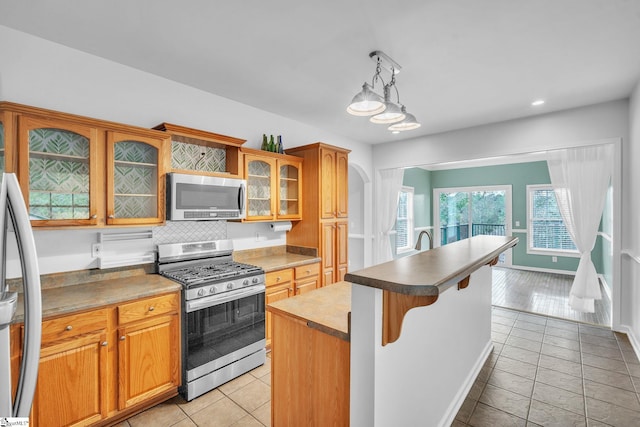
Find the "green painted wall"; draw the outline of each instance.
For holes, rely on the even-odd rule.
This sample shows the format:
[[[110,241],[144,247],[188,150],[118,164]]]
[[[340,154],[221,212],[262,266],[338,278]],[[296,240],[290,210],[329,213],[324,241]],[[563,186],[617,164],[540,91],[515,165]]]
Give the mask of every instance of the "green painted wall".
[[[550,180],[546,161],[533,162],[435,171],[431,171],[431,184],[433,189],[463,187],[498,185],[512,185],[512,229],[526,229],[527,223],[526,186],[536,184],[550,184]],[[513,233],[521,240],[513,250],[512,265],[560,270],[575,271],[580,258],[566,257],[558,257],[557,262],[553,263],[550,256],[544,255],[532,255],[526,253],[527,233]],[[599,274],[603,272],[602,249],[602,238],[599,237],[591,257]],[[516,222],[520,223],[516,226]]]
[[[432,191],[431,176],[432,172],[419,168],[409,168],[404,170],[403,185],[413,187],[414,189],[414,215],[415,227],[423,227],[432,225]]]

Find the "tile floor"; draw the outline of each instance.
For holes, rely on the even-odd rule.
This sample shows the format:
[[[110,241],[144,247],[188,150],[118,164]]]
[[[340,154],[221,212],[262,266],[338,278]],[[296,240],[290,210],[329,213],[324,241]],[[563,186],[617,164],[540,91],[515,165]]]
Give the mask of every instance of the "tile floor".
[[[257,368],[189,402],[178,396],[124,421],[114,427],[192,427],[196,426],[205,427],[257,427],[270,426],[271,392],[270,386],[271,372],[271,358],[267,357],[265,365]]]
[[[613,333],[610,329],[507,309],[494,306],[492,320],[492,335],[494,349],[478,377],[457,415],[452,427],[553,426],[587,426],[591,427],[614,426],[640,426],[640,364],[625,334]],[[117,427],[152,426],[156,427],[217,426],[270,426],[270,357],[266,364],[188,403],[179,396],[126,420]]]
[[[626,335],[614,333],[611,329],[494,307],[492,319],[492,335],[494,349],[456,417],[453,427],[470,426],[478,427],[491,426],[640,426],[640,364]]]

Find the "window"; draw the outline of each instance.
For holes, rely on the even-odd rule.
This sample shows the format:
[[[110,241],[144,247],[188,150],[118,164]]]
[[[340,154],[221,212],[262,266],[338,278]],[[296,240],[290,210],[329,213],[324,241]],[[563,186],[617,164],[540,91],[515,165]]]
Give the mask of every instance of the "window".
[[[535,254],[558,254],[566,256],[576,256],[578,252],[565,226],[558,208],[555,194],[552,187],[548,185],[527,185],[528,211],[528,245],[527,252]]]
[[[399,197],[396,224],[396,253],[412,250],[413,248],[414,220],[413,198],[414,194],[414,187],[402,187]]]

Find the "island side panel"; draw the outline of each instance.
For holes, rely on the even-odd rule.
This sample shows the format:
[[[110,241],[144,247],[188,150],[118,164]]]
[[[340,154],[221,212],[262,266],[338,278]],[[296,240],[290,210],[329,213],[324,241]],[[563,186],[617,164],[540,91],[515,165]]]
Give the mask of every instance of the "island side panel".
[[[273,312],[272,353],[272,403],[271,426],[291,427],[308,426],[345,427],[349,426],[349,415],[350,347],[349,342],[310,327],[302,320],[277,312]]]
[[[366,287],[361,287],[362,295],[354,289],[352,299],[352,426],[420,425],[447,426],[451,423],[492,348],[491,337],[491,267],[483,266],[472,274],[467,288],[459,290],[454,287],[442,292],[437,301],[431,305],[410,310],[405,316],[399,340],[383,347],[381,341],[382,327],[381,300],[373,288],[368,293]],[[354,383],[358,378],[362,381],[367,374],[374,395],[357,395]],[[375,312],[374,331],[365,319],[370,319]],[[368,412],[354,416],[356,409]]]

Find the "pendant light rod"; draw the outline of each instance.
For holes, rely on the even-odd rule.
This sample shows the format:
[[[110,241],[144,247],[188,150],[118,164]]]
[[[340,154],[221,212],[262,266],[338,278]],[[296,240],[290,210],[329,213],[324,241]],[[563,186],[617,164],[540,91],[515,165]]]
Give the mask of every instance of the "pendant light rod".
[[[369,54],[369,57],[375,62],[379,62],[381,66],[385,68],[385,69],[393,74],[399,74],[402,68],[399,64],[383,52],[381,51],[374,51]]]

